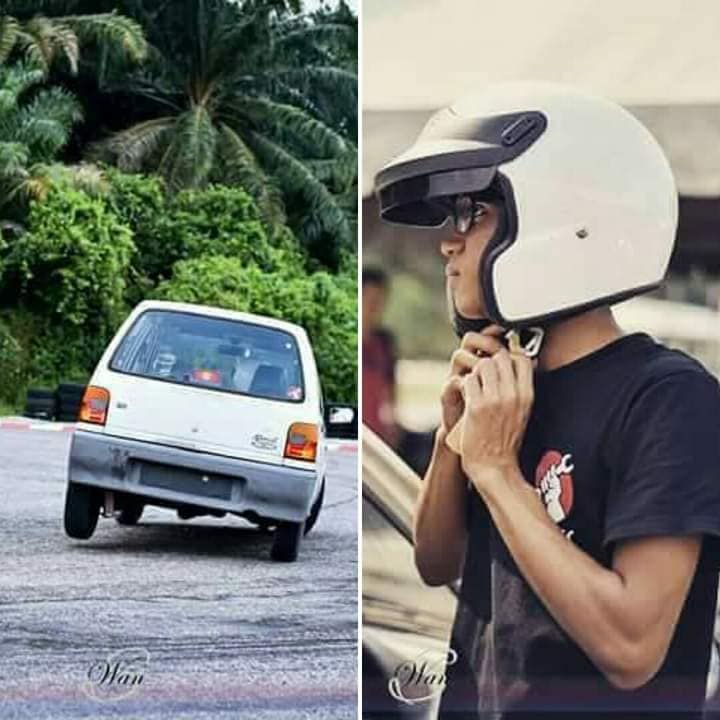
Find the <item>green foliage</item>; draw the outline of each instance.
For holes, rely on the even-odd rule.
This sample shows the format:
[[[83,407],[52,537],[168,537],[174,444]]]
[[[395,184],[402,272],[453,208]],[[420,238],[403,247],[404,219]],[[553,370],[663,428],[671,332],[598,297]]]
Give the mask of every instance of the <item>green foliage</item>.
[[[0,376],[3,380],[0,384],[0,400],[10,404],[16,403],[22,386],[23,374],[23,365],[22,348],[5,324],[0,322]]]
[[[293,276],[283,271],[263,272],[258,266],[247,266],[237,258],[207,256],[197,259],[177,262],[172,279],[161,284],[156,293],[157,298],[176,301],[205,304],[279,318],[302,325],[310,335],[327,399],[337,401],[354,401],[356,396],[357,362],[357,318],[356,285],[352,277],[334,276],[321,272],[310,275]]]
[[[0,66],[17,54],[26,58],[46,76],[61,58],[73,74],[77,74],[80,57],[80,45],[86,45],[101,51],[105,65],[109,60],[140,62],[147,56],[148,47],[142,28],[136,21],[114,12],[48,17],[39,13],[52,9],[44,7],[47,3],[26,1],[19,3],[15,2],[4,3],[3,10],[16,15],[0,15]],[[53,3],[56,7],[62,3]]]
[[[45,186],[40,179],[43,175],[42,169],[44,165],[54,160],[57,154],[67,143],[74,125],[82,119],[82,111],[78,100],[64,89],[58,87],[37,90],[29,100],[26,93],[43,83],[43,73],[25,64],[19,63],[11,66],[0,65],[0,207],[7,205],[19,193],[29,196],[41,196]]]
[[[175,261],[209,255],[234,256],[244,264],[253,264],[268,271],[287,266],[303,270],[307,261],[290,230],[284,226],[268,227],[263,223],[254,200],[240,187],[210,186],[203,190],[186,190],[168,198],[162,179],[155,176],[129,175],[111,170],[107,176],[111,187],[109,202],[113,210],[133,232],[136,249],[132,262],[136,280],[147,286],[170,276]]]
[[[332,269],[337,268],[340,248],[355,248],[353,199],[357,185],[357,74],[353,51],[357,43],[357,20],[344,4],[336,11],[321,10],[311,15],[290,15],[288,3],[263,0],[239,3],[205,0],[186,0],[161,6],[137,0],[122,8],[144,22],[153,48],[147,64],[116,86],[119,94],[132,97],[148,111],[124,130],[95,145],[93,154],[125,170],[161,173],[171,191],[202,188],[212,183],[239,184],[253,196],[267,224],[289,223],[305,247]]]
[[[102,332],[115,325],[124,312],[124,294],[130,259],[134,250],[131,230],[108,209],[103,199],[91,197],[85,193],[70,187],[52,188],[45,201],[32,203],[28,220],[28,230],[13,242],[6,260],[7,269],[19,284],[20,298],[31,308],[54,323],[82,327],[89,331]]]

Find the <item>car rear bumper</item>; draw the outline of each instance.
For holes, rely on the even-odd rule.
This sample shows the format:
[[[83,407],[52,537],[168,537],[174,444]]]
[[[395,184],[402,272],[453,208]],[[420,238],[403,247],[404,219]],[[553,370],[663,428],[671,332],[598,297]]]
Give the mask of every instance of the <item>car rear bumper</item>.
[[[315,470],[304,470],[209,454],[77,430],[74,434],[70,450],[68,476],[70,481],[109,490],[140,495],[174,506],[189,505],[236,513],[256,513],[259,517],[300,522],[308,516],[317,484]]]

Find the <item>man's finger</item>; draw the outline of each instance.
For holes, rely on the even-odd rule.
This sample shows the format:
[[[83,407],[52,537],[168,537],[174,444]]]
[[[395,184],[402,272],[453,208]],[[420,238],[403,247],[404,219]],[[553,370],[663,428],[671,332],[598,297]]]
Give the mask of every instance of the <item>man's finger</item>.
[[[443,394],[453,393],[453,394],[462,396],[463,390],[463,379],[458,375],[452,375],[446,382],[443,389]]]
[[[517,380],[517,387],[519,396],[527,402],[532,402],[534,394],[533,375],[534,369],[533,360],[522,354],[512,354],[511,358]]]
[[[459,347],[453,354],[451,360],[451,375],[460,375],[471,371],[480,359],[478,355],[468,350]]]
[[[463,387],[463,392],[466,404],[471,407],[479,405],[482,400],[483,394],[480,384],[480,378],[476,369],[473,372],[465,376],[462,381]]]
[[[488,400],[494,400],[500,398],[500,376],[495,361],[488,358],[480,361],[474,370],[474,374],[479,374],[481,381],[483,397]]]
[[[492,358],[497,370],[499,381],[499,395],[503,398],[512,398],[516,397],[518,393],[516,376],[510,354],[504,349],[496,353]]]

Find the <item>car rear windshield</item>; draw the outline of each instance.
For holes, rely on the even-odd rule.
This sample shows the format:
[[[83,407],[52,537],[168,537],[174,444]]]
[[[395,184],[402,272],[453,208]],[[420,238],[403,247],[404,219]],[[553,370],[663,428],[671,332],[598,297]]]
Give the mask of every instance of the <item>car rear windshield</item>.
[[[256,324],[173,311],[145,311],[134,323],[115,352],[110,364],[112,370],[124,373],[178,384],[208,388],[226,392],[300,403],[304,397],[303,373],[296,341],[292,335],[284,331]]]

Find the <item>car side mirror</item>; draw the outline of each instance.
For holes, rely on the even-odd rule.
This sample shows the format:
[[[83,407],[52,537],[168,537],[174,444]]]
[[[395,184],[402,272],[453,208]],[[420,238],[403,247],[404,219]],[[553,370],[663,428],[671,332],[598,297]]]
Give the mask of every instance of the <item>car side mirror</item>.
[[[325,409],[326,437],[330,439],[356,439],[358,435],[358,429],[357,408],[351,405],[329,404]]]

